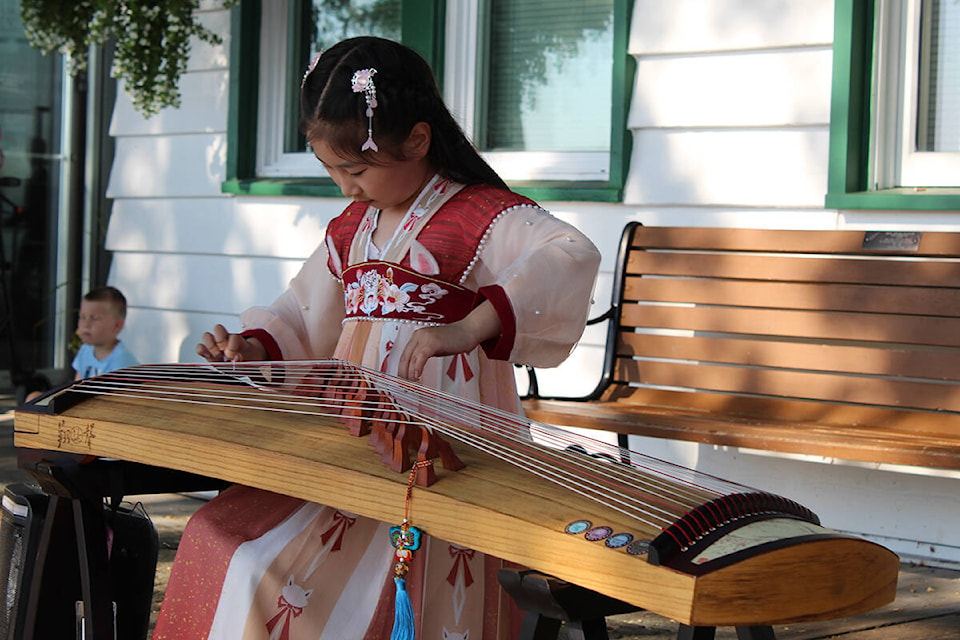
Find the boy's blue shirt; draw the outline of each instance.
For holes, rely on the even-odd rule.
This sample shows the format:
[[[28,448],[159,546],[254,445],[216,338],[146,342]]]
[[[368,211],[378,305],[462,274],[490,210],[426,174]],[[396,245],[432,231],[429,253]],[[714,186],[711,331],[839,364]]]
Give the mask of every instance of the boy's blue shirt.
[[[106,373],[118,369],[139,364],[136,358],[124,345],[122,341],[117,343],[112,352],[103,360],[96,359],[92,345],[85,344],[81,346],[72,363],[73,369],[80,374],[83,379]]]

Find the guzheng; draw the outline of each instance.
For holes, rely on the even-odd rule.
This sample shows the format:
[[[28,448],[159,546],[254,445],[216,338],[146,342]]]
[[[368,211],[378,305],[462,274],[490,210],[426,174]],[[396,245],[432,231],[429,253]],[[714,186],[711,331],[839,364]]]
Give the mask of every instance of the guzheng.
[[[752,626],[841,617],[867,611],[894,600],[899,559],[880,545],[823,528],[811,511],[790,500],[597,442],[582,449],[567,432],[340,361],[139,366],[79,382],[15,413],[16,446],[121,459],[206,475],[326,504],[394,524],[403,518],[408,471],[418,458],[436,462],[420,472],[412,496],[411,522],[438,538],[495,555],[693,626]]]

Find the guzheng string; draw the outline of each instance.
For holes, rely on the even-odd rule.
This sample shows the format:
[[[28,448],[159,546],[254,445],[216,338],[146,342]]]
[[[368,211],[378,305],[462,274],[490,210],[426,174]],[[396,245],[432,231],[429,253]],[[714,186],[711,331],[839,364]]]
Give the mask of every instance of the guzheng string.
[[[338,418],[348,409],[361,413],[388,412],[393,419],[422,427],[496,457],[655,528],[663,528],[705,503],[735,493],[757,493],[754,489],[586,437],[418,385],[386,374],[340,361],[329,360],[270,363],[241,363],[142,365],[87,379],[70,387],[71,391],[106,396],[130,396],[157,401],[201,404]],[[361,393],[362,389],[375,389],[380,393]]]

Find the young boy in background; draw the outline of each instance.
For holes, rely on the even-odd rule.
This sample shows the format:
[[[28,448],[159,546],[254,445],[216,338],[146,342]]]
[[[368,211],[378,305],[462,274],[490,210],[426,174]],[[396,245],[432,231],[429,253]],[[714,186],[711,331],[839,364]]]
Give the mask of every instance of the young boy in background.
[[[126,298],[116,287],[106,286],[93,289],[86,294],[81,303],[78,325],[76,332],[83,343],[71,364],[76,373],[75,381],[106,373],[121,368],[139,364],[136,358],[124,345],[118,337],[125,323],[126,311]]]

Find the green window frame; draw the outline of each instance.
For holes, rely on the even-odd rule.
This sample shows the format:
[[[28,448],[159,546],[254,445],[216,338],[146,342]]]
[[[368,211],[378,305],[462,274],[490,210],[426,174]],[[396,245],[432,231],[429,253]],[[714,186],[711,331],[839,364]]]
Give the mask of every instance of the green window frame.
[[[257,175],[258,99],[260,88],[260,45],[264,3],[260,0],[242,0],[232,11],[230,103],[228,117],[226,178],[221,187],[222,192],[240,195],[341,197],[340,190],[326,177],[266,177]],[[513,189],[537,200],[554,200],[622,202],[623,186],[630,154],[630,133],[626,125],[628,105],[632,89],[634,62],[627,49],[632,0],[614,0],[613,43],[614,49],[609,167],[609,179],[602,181],[573,181],[553,180],[531,181],[507,181]],[[442,0],[404,0],[401,21],[402,41],[418,51],[429,63],[442,83],[446,55],[445,40],[446,2]],[[295,36],[286,43],[288,57],[297,46]],[[291,15],[300,10],[300,0],[291,0]],[[287,73],[284,83],[297,83],[297,74]]]
[[[960,209],[960,187],[908,187],[872,188],[870,184],[871,138],[876,125],[873,95],[876,90],[873,80],[877,63],[875,56],[876,25],[879,0],[836,0],[835,9],[834,59],[830,127],[830,145],[828,187],[825,203],[827,207],[841,209],[938,211]]]

